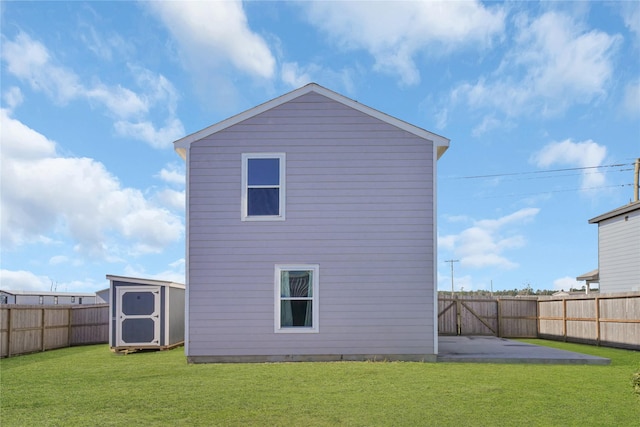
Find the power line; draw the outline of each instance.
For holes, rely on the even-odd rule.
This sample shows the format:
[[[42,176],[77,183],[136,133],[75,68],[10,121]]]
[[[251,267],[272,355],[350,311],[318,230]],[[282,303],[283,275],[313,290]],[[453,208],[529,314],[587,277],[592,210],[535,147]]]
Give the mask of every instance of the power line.
[[[565,189],[553,190],[535,193],[520,193],[518,194],[514,193],[503,195],[476,197],[475,198],[485,199],[492,198],[515,197],[531,196],[538,195],[557,193],[568,192],[580,191],[591,190],[596,190],[608,188],[629,187],[635,184],[618,184],[616,185],[603,186],[593,187],[579,188]]]
[[[573,173],[559,174],[544,176],[540,176],[518,177],[513,178],[510,180],[527,180],[550,179],[554,179],[564,177],[572,177],[590,175],[601,174],[605,174],[611,172],[618,172],[633,171],[633,168],[628,168],[624,169],[619,169],[615,171],[601,171],[579,172]],[[461,179],[460,177],[456,179]]]
[[[444,177],[450,179],[470,179],[491,178],[509,176],[529,175],[538,174],[546,174],[559,172],[576,171],[592,169],[610,168],[628,166],[633,165],[633,163],[626,163],[622,164],[612,164],[606,165],[592,166],[569,168],[535,171],[516,172],[493,174],[481,175],[477,175],[457,177]],[[617,171],[623,171],[630,170],[632,169],[622,169]]]

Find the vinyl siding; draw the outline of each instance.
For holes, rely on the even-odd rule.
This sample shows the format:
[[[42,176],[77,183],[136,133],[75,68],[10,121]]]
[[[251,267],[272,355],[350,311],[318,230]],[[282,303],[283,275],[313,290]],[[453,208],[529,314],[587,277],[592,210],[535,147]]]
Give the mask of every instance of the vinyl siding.
[[[434,353],[433,212],[434,146],[430,142],[317,94],[307,94],[191,144],[189,158],[189,236],[188,241],[189,297],[189,331],[188,356],[391,355],[426,355]],[[319,334],[274,334],[274,268],[275,264],[319,264]],[[286,222],[241,222],[241,153],[286,153]]]
[[[631,212],[605,220],[599,223],[598,231],[599,235],[599,260],[600,292],[619,292],[640,291],[640,209]]]

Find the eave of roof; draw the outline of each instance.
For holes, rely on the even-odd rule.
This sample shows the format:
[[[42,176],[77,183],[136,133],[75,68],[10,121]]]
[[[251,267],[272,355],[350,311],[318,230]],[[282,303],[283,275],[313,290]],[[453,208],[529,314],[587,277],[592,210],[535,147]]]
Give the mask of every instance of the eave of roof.
[[[186,136],[174,142],[175,151],[186,161],[186,151],[192,143],[262,113],[308,93],[314,92],[338,102],[404,130],[417,136],[433,142],[437,148],[437,158],[439,159],[449,147],[449,139],[413,125],[353,100],[314,83],[309,84],[266,102],[194,133]]]
[[[114,281],[120,281],[139,284],[150,285],[157,285],[184,288],[185,286],[184,284],[168,281],[159,280],[151,279],[138,278],[122,276],[110,275],[106,275],[107,280]]]
[[[605,220],[631,212],[636,210],[640,210],[640,201],[636,201],[630,203],[626,205],[605,213],[593,218],[588,221],[589,224],[598,223]]]
[[[576,277],[576,280],[579,281],[595,282],[599,281],[599,269],[596,269],[589,272],[588,272]]]

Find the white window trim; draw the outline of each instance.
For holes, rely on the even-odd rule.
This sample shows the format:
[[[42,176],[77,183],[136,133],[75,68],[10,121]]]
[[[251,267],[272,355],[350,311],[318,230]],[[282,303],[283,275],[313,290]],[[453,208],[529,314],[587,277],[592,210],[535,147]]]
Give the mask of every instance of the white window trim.
[[[242,174],[241,215],[241,221],[285,221],[286,191],[286,153],[242,153]],[[247,214],[248,204],[248,159],[272,159],[279,158],[279,163],[280,185],[276,187],[279,188],[279,215],[274,215],[250,216]],[[269,188],[275,188],[275,186],[269,186]]]
[[[275,264],[274,285],[275,292],[274,317],[274,333],[319,333],[319,264]],[[290,327],[282,328],[280,324],[281,316],[281,310],[280,283],[282,271],[300,271],[309,270],[313,272],[312,277],[312,318],[313,327]]]

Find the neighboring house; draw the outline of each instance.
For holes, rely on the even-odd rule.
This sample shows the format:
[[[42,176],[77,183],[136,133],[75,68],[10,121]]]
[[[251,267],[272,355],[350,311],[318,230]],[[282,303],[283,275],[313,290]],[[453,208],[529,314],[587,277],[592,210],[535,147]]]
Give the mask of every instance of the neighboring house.
[[[27,291],[5,290],[0,290],[0,304],[12,304],[35,305],[83,305],[96,303],[96,293],[80,293],[58,292]]]
[[[449,140],[373,109],[315,84],[310,84],[174,142],[176,150],[187,163],[187,321],[186,352],[189,362],[224,362],[306,360],[362,360],[366,359],[435,360],[437,347],[436,236],[436,162],[449,146]]]
[[[585,293],[588,294],[594,290],[592,286],[595,282],[599,284],[599,273],[598,269],[596,269],[576,277],[576,281],[580,282],[585,281]],[[597,288],[596,291],[600,291]]]
[[[599,281],[600,293],[623,292],[640,291],[640,201],[636,201],[596,217],[589,220],[589,224],[598,224],[598,266],[597,277]]]

